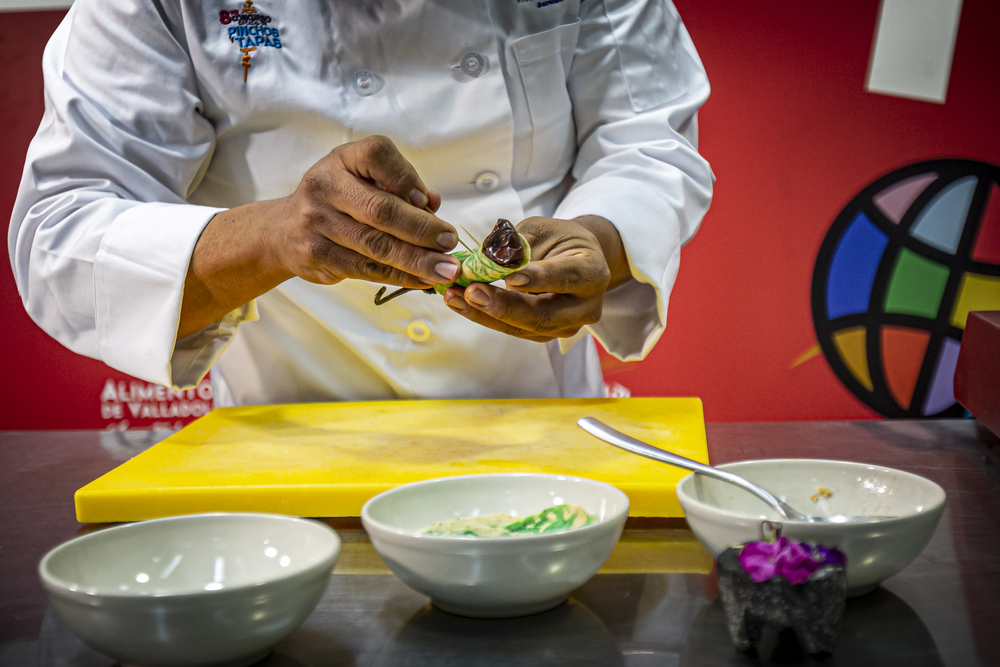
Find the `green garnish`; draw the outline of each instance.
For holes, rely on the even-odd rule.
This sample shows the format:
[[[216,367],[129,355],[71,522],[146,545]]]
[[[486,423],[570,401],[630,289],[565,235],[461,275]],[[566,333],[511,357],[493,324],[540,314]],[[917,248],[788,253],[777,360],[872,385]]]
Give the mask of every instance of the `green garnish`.
[[[538,513],[519,520],[508,514],[499,514],[456,518],[435,523],[425,527],[418,532],[422,534],[433,535],[491,537],[503,537],[536,534],[550,533],[582,527],[594,523],[595,519],[579,506],[568,504],[562,504],[545,509]]]
[[[536,534],[548,533],[580,527],[594,523],[594,518],[578,506],[567,504],[560,504],[503,527],[511,533]]]

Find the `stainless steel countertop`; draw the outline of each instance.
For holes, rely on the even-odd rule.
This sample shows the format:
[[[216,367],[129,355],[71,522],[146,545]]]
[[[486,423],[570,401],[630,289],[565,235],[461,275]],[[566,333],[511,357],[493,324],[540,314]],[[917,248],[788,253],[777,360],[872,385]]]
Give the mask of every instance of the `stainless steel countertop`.
[[[572,595],[570,603],[547,613],[520,619],[483,621],[455,617],[430,608],[427,598],[407,588],[384,568],[356,520],[332,520],[346,547],[323,600],[302,627],[291,634],[261,666],[292,667],[395,665],[691,665],[812,664],[791,634],[767,634],[756,659],[737,652],[729,640],[710,562],[682,521],[629,520],[620,548],[604,570]],[[708,426],[709,451],[713,464],[749,458],[798,457],[847,459],[894,467],[926,476],[946,488],[950,505],[930,545],[916,562],[872,594],[850,601],[836,650],[822,665],[990,665],[998,661],[1000,593],[1000,440],[974,420],[716,424]],[[35,574],[38,561],[49,548],[88,529],[74,521],[72,494],[76,489],[156,442],[163,432],[0,432],[0,667],[109,667],[115,663],[86,648],[63,626],[48,604]]]

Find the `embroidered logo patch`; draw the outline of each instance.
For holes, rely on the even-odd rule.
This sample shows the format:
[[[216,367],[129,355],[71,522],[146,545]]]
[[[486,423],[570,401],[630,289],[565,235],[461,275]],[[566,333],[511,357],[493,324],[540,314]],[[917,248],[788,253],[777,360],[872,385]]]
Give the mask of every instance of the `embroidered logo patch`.
[[[259,13],[253,5],[253,0],[246,0],[240,10],[221,10],[219,14],[220,23],[228,26],[228,36],[231,42],[239,45],[239,50],[242,55],[240,63],[243,68],[243,82],[247,82],[247,74],[252,65],[252,53],[263,47],[282,48],[278,27],[271,27],[272,18],[268,15]]]

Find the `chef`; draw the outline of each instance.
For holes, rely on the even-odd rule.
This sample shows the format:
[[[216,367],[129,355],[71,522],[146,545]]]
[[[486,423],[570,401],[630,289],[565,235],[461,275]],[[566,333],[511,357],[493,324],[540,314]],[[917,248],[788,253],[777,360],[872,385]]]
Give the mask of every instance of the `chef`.
[[[670,0],[245,0],[77,0],[44,51],[45,115],[30,148],[10,227],[9,250],[20,294],[31,317],[61,344],[139,378],[176,388],[193,387],[211,369],[217,405],[404,398],[602,396],[603,385],[594,338],[620,360],[641,360],[662,334],[682,246],[693,235],[709,205],[714,177],[697,150],[697,111],[710,93],[707,78],[690,38]],[[532,263],[500,284],[451,288],[442,296],[413,291],[378,307],[372,301],[380,284],[419,288],[453,281],[458,265],[448,251],[486,237],[499,218],[511,219],[531,245]]]

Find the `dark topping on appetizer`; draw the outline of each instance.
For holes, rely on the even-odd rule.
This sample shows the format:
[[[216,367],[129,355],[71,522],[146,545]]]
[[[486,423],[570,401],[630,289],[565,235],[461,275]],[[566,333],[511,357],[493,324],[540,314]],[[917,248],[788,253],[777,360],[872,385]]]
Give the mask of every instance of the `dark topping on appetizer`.
[[[516,230],[509,220],[499,219],[495,227],[482,245],[483,254],[495,263],[508,268],[520,266],[524,258],[524,253],[522,241]]]

